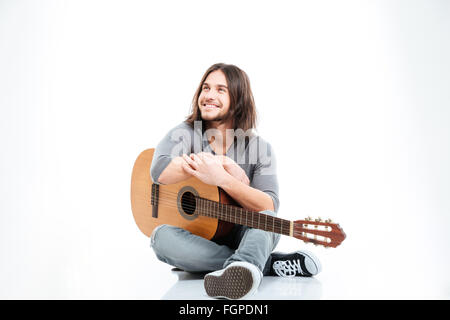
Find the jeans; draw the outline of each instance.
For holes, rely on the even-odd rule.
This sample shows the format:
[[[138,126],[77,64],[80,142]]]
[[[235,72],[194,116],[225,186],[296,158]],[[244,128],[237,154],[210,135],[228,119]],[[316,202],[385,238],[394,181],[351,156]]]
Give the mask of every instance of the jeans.
[[[214,241],[203,238],[178,227],[167,225],[160,225],[152,232],[150,245],[159,260],[173,266],[188,272],[209,272],[219,270],[224,268],[233,262],[242,261],[251,263],[258,267],[264,275],[268,275],[270,270],[270,255],[278,243],[280,238],[279,234],[274,233],[239,225],[235,225],[231,232],[219,241]],[[268,210],[260,212],[265,214],[276,215],[273,211]]]

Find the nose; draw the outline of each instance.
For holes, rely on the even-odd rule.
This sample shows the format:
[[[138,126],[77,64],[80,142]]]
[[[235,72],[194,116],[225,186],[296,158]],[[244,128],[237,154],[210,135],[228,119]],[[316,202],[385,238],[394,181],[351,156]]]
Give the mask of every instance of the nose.
[[[217,96],[217,92],[213,89],[209,90],[205,93],[205,99],[208,101],[215,100],[215,99]]]

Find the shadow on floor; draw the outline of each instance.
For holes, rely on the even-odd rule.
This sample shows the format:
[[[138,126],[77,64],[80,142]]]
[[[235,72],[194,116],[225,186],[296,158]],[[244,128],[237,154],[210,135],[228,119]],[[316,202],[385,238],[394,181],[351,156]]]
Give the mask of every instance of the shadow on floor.
[[[288,278],[265,276],[256,294],[248,298],[248,300],[312,300],[322,299],[322,286],[320,281],[312,277],[300,277]],[[178,277],[178,281],[167,291],[161,299],[164,300],[207,300],[214,299],[206,295],[203,284],[203,280],[205,273],[190,273],[177,269],[172,269],[172,274]]]

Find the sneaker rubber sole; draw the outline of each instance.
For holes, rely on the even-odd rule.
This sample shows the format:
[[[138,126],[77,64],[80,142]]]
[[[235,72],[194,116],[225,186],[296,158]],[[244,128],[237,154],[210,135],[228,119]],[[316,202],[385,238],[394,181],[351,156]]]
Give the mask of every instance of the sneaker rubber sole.
[[[253,279],[251,271],[244,267],[238,266],[233,266],[224,270],[221,275],[206,275],[204,279],[204,286],[206,291],[209,296],[219,298],[240,299],[246,295],[251,289],[253,285]]]

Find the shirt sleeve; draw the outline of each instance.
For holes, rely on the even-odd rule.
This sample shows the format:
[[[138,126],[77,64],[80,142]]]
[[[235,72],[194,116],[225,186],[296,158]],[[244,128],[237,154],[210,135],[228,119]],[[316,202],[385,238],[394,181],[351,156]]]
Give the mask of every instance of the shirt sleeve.
[[[154,183],[161,184],[158,180],[160,175],[174,158],[182,155],[183,154],[190,154],[192,147],[193,129],[188,124],[182,123],[169,131],[158,144],[155,149],[152,162],[150,169],[150,174]]]
[[[250,186],[254,188],[262,191],[272,197],[275,212],[277,213],[280,205],[279,196],[279,188],[276,170],[276,159],[274,150],[269,143],[259,137],[255,139],[256,142],[249,148],[256,148],[257,155],[257,160],[253,171],[253,175]],[[253,153],[251,149],[249,153]]]

